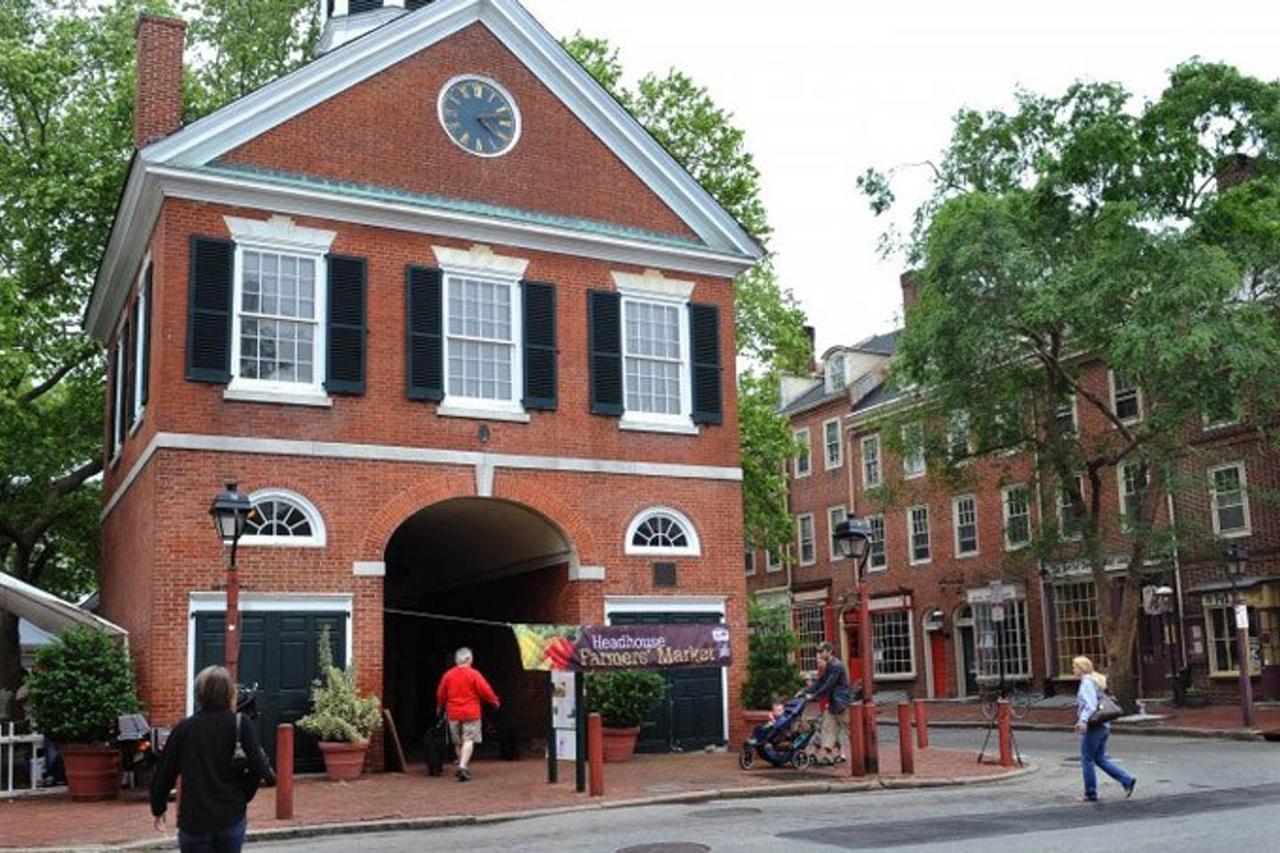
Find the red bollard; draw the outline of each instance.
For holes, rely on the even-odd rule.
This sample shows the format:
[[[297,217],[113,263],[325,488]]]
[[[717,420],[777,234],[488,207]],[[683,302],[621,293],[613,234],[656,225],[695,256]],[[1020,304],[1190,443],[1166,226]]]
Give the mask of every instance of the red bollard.
[[[879,775],[878,744],[877,708],[873,701],[864,701],[862,708],[864,715],[864,735],[866,748],[865,761],[865,766],[868,774]]]
[[[1014,763],[1012,745],[1011,710],[1007,699],[999,699],[997,703],[997,714],[999,743],[1000,765],[1004,767],[1012,767]]]
[[[850,776],[859,777],[866,775],[865,756],[865,739],[862,710],[860,706],[856,704],[850,707],[849,714]]]
[[[294,816],[293,795],[294,769],[294,727],[290,724],[280,724],[277,728],[276,755],[276,819],[290,819]]]
[[[929,745],[925,701],[922,699],[914,699],[916,735],[916,744],[919,749],[927,749]]]
[[[898,720],[901,760],[901,771],[903,775],[914,775],[914,758],[911,728],[911,706],[905,701],[900,701],[898,705]]]
[[[587,735],[589,774],[589,797],[601,797],[604,793],[603,746],[603,734],[602,719],[600,713],[589,713],[587,720]]]

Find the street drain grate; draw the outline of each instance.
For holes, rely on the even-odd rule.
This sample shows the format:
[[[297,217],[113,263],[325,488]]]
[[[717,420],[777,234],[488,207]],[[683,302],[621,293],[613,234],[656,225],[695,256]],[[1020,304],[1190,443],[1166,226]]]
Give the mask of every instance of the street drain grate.
[[[750,817],[762,814],[762,809],[749,807],[727,807],[723,808],[713,808],[689,812],[689,817],[706,818],[731,818]]]
[[[621,848],[615,853],[707,853],[712,849],[708,846],[703,844],[688,842],[668,842],[664,843],[643,844]]]

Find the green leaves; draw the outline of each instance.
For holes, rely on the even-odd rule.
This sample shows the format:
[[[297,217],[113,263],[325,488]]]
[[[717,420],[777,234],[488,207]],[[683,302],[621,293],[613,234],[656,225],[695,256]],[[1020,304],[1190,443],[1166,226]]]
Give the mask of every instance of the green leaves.
[[[329,627],[324,627],[318,642],[318,657],[322,677],[313,682],[312,697],[313,712],[297,720],[297,726],[327,742],[346,742],[351,743],[367,741],[370,736],[381,724],[380,700],[375,696],[361,697],[358,693],[354,668],[340,669],[333,664]]]
[[[35,668],[26,681],[32,715],[38,730],[59,744],[99,743],[108,740],[119,715],[136,712],[138,708],[132,665],[120,641],[92,628],[80,627],[65,633],[38,652]]]
[[[658,673],[645,670],[587,673],[585,694],[588,713],[600,713],[605,728],[630,728],[642,725],[666,692],[666,681]]]
[[[742,687],[741,697],[743,706],[750,709],[769,709],[775,697],[789,697],[803,686],[803,681],[794,661],[794,654],[799,645],[792,627],[790,607],[784,606],[763,606],[751,602],[748,611],[749,635],[748,640],[748,672]]]

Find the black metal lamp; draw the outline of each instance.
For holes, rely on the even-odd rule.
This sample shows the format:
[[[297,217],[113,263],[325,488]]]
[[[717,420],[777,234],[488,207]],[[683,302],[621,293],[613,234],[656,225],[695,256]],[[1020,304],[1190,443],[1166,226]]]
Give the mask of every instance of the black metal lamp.
[[[1228,574],[1234,579],[1241,577],[1246,569],[1249,559],[1248,548],[1237,544],[1233,544],[1225,551],[1225,556]]]
[[[228,480],[225,485],[225,489],[216,496],[210,509],[218,535],[224,544],[234,545],[243,533],[246,520],[254,510],[248,496],[238,491],[236,481]]]
[[[870,523],[866,519],[852,518],[848,518],[836,525],[833,535],[843,556],[863,560],[868,554],[871,546],[872,532]]]

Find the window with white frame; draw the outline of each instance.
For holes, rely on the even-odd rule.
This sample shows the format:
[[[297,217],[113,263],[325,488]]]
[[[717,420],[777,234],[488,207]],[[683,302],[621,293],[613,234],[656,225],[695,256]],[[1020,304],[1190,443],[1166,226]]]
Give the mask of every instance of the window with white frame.
[[[828,507],[829,558],[833,561],[843,558],[838,541],[835,536],[838,525],[847,519],[847,509],[843,506]]]
[[[879,434],[862,437],[860,442],[862,462],[863,485],[866,490],[879,486],[882,482],[882,472],[880,442]]]
[[[1212,430],[1240,423],[1243,418],[1243,403],[1230,388],[1225,386],[1209,391],[1211,396],[1206,402],[1202,416],[1204,430]]]
[[[810,512],[796,516],[799,565],[804,566],[811,565],[816,562],[816,553],[814,519]]]
[[[749,577],[756,575],[756,555],[754,549],[748,547],[745,551],[745,575]]]
[[[907,677],[915,675],[910,611],[902,610],[892,611],[879,611],[871,613],[872,645],[874,665],[873,674],[878,677]]]
[[[972,454],[973,450],[970,426],[970,417],[968,411],[957,411],[952,413],[948,423],[948,457],[953,462],[958,462],[964,460]]]
[[[803,673],[817,670],[816,650],[818,645],[826,640],[825,602],[797,602],[793,608],[793,619],[796,632],[797,648],[797,666]]]
[[[126,408],[127,354],[124,326],[117,335],[115,351],[113,386],[114,395],[113,408],[114,413],[112,442],[114,447],[111,456],[113,460],[118,456],[122,447],[127,427],[125,413]]]
[[[887,565],[887,557],[885,545],[885,522],[883,513],[867,517],[871,530],[871,539],[868,560],[868,567],[872,570],[883,570]]]
[[[903,428],[902,438],[903,442],[903,467],[904,477],[909,479],[921,476],[926,473],[926,465],[923,430],[919,424],[914,424]]]
[[[298,493],[283,489],[268,488],[256,491],[249,496],[254,511],[246,518],[244,532],[239,544],[243,546],[309,547],[323,547],[326,542],[326,532],[322,517],[315,505]]]
[[[826,392],[833,393],[846,387],[847,382],[846,377],[845,356],[844,352],[834,352],[828,359],[825,366]]]
[[[781,554],[772,550],[766,550],[766,573],[773,573],[780,572],[783,567],[783,562]]]
[[[1112,399],[1112,410],[1119,420],[1126,423],[1137,421],[1142,417],[1142,408],[1141,391],[1136,385],[1115,371],[1110,371]]]
[[[516,281],[483,278],[477,275],[445,273],[446,324],[445,347],[446,379],[446,398],[453,402],[468,401],[483,405],[497,403],[517,407],[523,390],[519,375],[521,366],[518,347],[519,289]]]
[[[797,454],[793,462],[793,474],[795,478],[808,477],[811,471],[811,446],[809,429],[805,427],[794,431],[793,435],[799,447]]]
[[[907,511],[908,530],[910,546],[910,564],[914,565],[929,562],[931,558],[931,549],[928,510],[927,506],[921,505],[910,507]]]
[[[1126,527],[1131,526],[1138,517],[1147,484],[1147,476],[1145,467],[1139,462],[1129,462],[1121,465],[1117,472],[1120,500],[1120,512]]]
[[[1029,489],[1025,484],[1005,487],[1002,491],[1002,503],[1004,522],[1005,546],[1008,551],[1026,546],[1031,540]]]
[[[133,417],[135,424],[140,423],[145,406],[143,390],[146,379],[145,373],[148,366],[145,362],[147,335],[150,319],[149,315],[148,292],[144,284],[149,261],[143,265],[144,272],[139,278],[137,302],[137,322],[133,332],[133,340],[131,344],[134,350],[135,371],[133,393]]]
[[[1228,606],[1213,606],[1205,608],[1208,637],[1210,675],[1238,675],[1239,669],[1236,640],[1236,625],[1234,607]],[[1261,661],[1257,658],[1261,645],[1254,645],[1254,638],[1259,637],[1258,610],[1252,607],[1247,607],[1248,632],[1251,648],[1250,670],[1254,675],[1260,671]]]
[[[1002,662],[1005,678],[1025,679],[1030,677],[1030,649],[1026,612],[1026,601],[1019,599],[1005,601],[1002,606],[1002,621],[997,623],[994,618],[993,604],[987,603],[975,603],[972,608],[975,630],[975,647],[978,675],[980,679],[999,679]]]
[[[953,498],[953,520],[955,536],[955,552],[957,556],[971,556],[977,554],[979,550],[976,514],[976,498],[972,495],[965,495]]]
[[[1083,505],[1074,503],[1069,489],[1060,484],[1057,490],[1057,511],[1060,534],[1064,540],[1076,540],[1081,538],[1085,511]],[[1082,502],[1084,498],[1084,478],[1080,475],[1075,475],[1074,479],[1076,490]]]
[[[826,471],[841,467],[843,460],[842,444],[840,422],[839,418],[834,418],[823,422],[824,452],[825,465]]]
[[[654,507],[639,513],[630,523],[626,535],[624,551],[629,555],[700,556],[700,543],[695,529],[687,517],[676,510],[666,507]]]
[[[1211,495],[1213,530],[1216,535],[1228,537],[1249,535],[1251,528],[1244,462],[1238,462],[1210,469]]]
[[[1066,436],[1073,436],[1077,433],[1076,398],[1073,393],[1066,402],[1056,406],[1054,416],[1054,425],[1059,435]]]
[[[1089,657],[1098,670],[1109,668],[1098,615],[1095,587],[1093,580],[1079,580],[1055,584],[1054,595],[1057,640],[1058,674],[1066,677],[1072,670],[1072,660],[1079,655]]]
[[[686,364],[688,351],[687,334],[687,303],[641,299],[627,296],[622,299],[625,333],[623,337],[624,377],[626,412],[641,413],[647,418],[686,420],[690,411]]]

